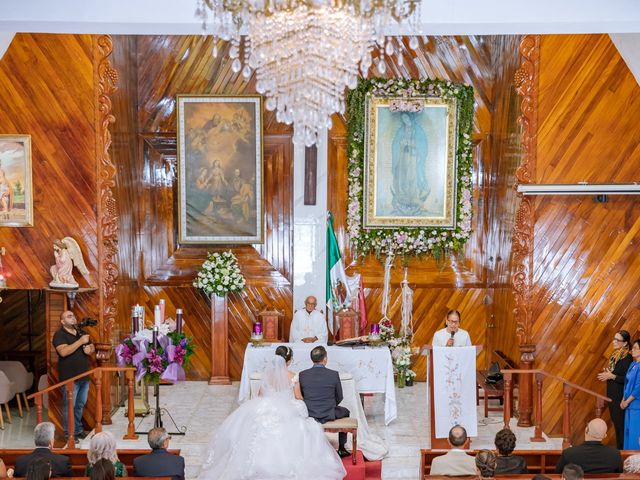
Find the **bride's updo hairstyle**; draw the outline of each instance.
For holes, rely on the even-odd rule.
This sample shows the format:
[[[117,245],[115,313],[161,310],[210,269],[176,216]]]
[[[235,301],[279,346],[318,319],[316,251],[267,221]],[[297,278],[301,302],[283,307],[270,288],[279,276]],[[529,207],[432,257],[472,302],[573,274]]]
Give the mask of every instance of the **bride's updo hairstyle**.
[[[293,356],[293,352],[291,348],[287,346],[283,345],[277,347],[275,354],[282,357],[285,361],[288,364],[291,360]]]

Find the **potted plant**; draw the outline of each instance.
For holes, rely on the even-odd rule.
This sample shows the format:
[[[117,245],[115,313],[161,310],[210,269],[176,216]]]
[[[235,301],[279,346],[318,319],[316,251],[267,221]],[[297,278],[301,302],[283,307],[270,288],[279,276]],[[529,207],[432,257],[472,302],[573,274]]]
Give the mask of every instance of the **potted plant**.
[[[409,368],[410,369],[405,370],[404,374],[405,376],[405,385],[408,386],[413,386],[414,382],[415,379],[417,375],[414,371]]]

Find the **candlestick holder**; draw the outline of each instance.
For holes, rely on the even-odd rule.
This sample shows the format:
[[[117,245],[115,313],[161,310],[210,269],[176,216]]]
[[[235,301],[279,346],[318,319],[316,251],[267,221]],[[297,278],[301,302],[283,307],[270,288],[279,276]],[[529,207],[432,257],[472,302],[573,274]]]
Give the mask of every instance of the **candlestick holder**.
[[[160,407],[160,382],[155,382],[154,386],[155,404],[155,408],[150,409],[150,413],[154,414],[154,421],[153,428],[164,428],[163,415],[168,416],[176,431],[166,432],[170,435],[179,435],[183,436],[186,435],[187,427],[185,426],[178,426],[175,420],[168,410]],[[140,426],[144,421],[143,419],[138,425],[135,434],[146,434],[151,430],[143,431],[138,430]]]

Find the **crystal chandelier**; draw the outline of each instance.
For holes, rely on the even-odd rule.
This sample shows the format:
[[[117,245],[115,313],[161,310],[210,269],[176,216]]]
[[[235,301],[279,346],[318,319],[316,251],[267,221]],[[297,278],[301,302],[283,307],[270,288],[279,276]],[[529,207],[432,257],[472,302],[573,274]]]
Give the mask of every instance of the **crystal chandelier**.
[[[377,47],[380,51],[379,71],[384,74],[385,64],[381,56],[394,54],[393,45],[385,39],[383,29],[391,22],[407,22],[413,31],[417,31],[420,0],[198,0],[196,16],[202,20],[204,33],[209,32],[214,38],[213,56],[217,56],[217,39],[231,41],[229,54],[232,59],[232,70],[237,73],[241,71],[244,78],[248,80],[255,69],[256,75],[256,91],[266,97],[265,107],[269,110],[275,110],[278,122],[294,125],[294,143],[310,146],[317,143],[319,131],[331,127],[331,115],[337,112],[343,114],[345,110],[345,88],[356,88],[359,70],[365,75],[372,64],[372,52]],[[417,48],[417,39],[413,37],[410,43],[411,48]]]

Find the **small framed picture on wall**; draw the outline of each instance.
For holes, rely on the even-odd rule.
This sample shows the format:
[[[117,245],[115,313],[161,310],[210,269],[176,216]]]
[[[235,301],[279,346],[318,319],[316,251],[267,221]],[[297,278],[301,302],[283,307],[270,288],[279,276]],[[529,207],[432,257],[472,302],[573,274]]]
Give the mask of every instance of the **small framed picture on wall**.
[[[33,199],[31,151],[31,135],[0,135],[0,227],[26,227],[33,226]]]

